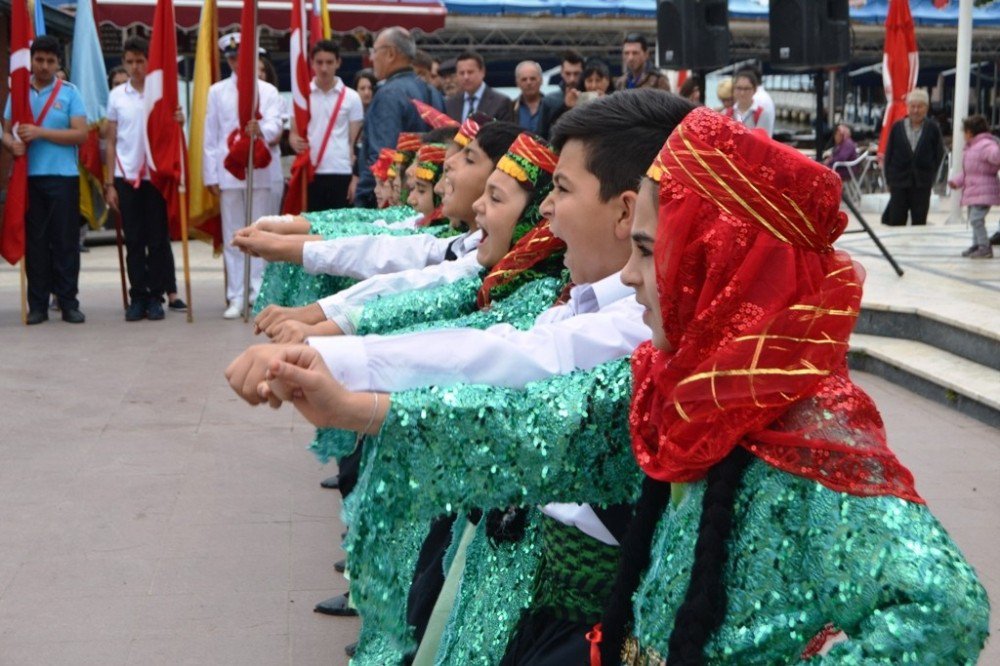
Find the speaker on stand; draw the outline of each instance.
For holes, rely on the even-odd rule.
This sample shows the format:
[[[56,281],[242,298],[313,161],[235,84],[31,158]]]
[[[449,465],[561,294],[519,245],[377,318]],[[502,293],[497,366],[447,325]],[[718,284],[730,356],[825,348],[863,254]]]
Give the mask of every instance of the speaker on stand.
[[[660,0],[657,4],[657,46],[658,66],[669,69],[688,69],[701,73],[723,67],[729,64],[730,33],[728,23],[728,0]]]

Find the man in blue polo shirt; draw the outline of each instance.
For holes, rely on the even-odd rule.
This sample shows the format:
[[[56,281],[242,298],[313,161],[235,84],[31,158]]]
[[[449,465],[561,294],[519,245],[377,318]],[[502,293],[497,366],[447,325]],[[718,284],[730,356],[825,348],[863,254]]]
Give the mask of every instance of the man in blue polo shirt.
[[[48,296],[53,292],[58,299],[63,320],[72,323],[82,323],[86,320],[77,300],[80,263],[79,232],[79,180],[77,147],[87,139],[86,112],[82,99],[73,85],[56,77],[60,64],[61,46],[52,36],[40,36],[30,45],[31,67],[30,106],[36,122],[12,128],[10,99],[4,111],[3,146],[16,156],[28,153],[28,204],[25,225],[25,266],[28,282],[29,326],[47,321]]]

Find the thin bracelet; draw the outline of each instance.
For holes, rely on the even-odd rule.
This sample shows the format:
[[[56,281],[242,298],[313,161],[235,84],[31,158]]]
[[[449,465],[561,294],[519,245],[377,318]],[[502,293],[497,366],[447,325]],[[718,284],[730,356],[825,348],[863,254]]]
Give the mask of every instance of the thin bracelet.
[[[360,432],[362,434],[367,434],[369,430],[374,423],[378,409],[379,400],[378,397],[379,393],[375,392],[373,394],[373,405],[371,414],[367,424]]]

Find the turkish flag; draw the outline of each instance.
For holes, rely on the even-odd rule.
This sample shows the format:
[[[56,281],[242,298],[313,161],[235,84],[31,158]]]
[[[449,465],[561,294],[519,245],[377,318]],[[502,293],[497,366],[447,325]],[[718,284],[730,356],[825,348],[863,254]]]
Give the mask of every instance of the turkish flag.
[[[914,24],[911,13],[908,0],[890,0],[885,26],[885,36],[882,74],[887,104],[879,144],[878,155],[884,155],[889,134],[894,123],[907,115],[906,96],[915,88],[919,67],[919,55],[917,49]]]
[[[26,0],[13,0],[11,9],[10,72],[11,123],[17,140],[16,128],[19,123],[35,123],[29,102],[30,70],[30,43],[32,39],[32,32]],[[7,188],[7,196],[3,217],[3,225],[0,231],[0,253],[11,265],[15,264],[23,257],[25,249],[25,218],[27,210],[27,154],[14,158],[11,176]]]
[[[291,12],[290,64],[293,107],[296,131],[299,136],[307,139],[310,116],[310,68],[309,64],[306,31],[307,22],[304,0],[293,0]],[[288,214],[297,214],[306,209],[303,193],[305,187],[304,183],[311,182],[314,176],[314,166],[311,161],[310,150],[307,149],[297,156],[291,168],[291,177],[282,212]]]
[[[166,202],[171,238],[180,237],[180,205],[179,188],[185,175],[184,154],[185,150],[183,130],[174,116],[179,105],[177,83],[178,79],[177,56],[174,9],[172,0],[157,0],[153,23],[147,76],[145,80],[144,97],[146,159],[152,184],[160,191]]]
[[[251,142],[251,138],[243,132],[251,120],[260,118],[259,107],[257,70],[258,50],[256,0],[244,0],[241,18],[241,36],[238,55],[239,71],[237,81],[239,126],[228,138],[229,152],[224,161],[225,168],[240,180],[244,180],[252,150],[254,168],[264,168],[270,164],[271,154],[262,137],[258,136]]]

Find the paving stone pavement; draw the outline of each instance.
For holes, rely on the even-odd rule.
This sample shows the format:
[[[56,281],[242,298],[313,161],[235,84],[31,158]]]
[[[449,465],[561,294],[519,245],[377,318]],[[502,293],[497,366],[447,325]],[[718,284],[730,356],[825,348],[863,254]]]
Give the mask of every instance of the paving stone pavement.
[[[358,622],[315,615],[312,604],[347,588],[332,566],[340,556],[339,494],[319,489],[319,481],[336,470],[318,464],[305,449],[313,429],[290,410],[249,409],[228,389],[221,372],[232,357],[254,340],[246,324],[223,320],[221,262],[199,243],[192,244],[195,322],[188,325],[181,314],[168,313],[165,322],[123,322],[114,247],[98,247],[84,256],[80,298],[88,323],[75,327],[56,319],[30,329],[19,324],[17,270],[0,267],[0,395],[4,396],[0,422],[0,665],[251,664],[343,664],[343,645],[354,640]],[[917,476],[919,490],[973,563],[994,600],[1000,598],[1000,562],[994,557],[1000,542],[1000,432],[874,377],[858,375],[884,412],[893,446]],[[982,664],[1000,664],[996,641],[983,655]]]

